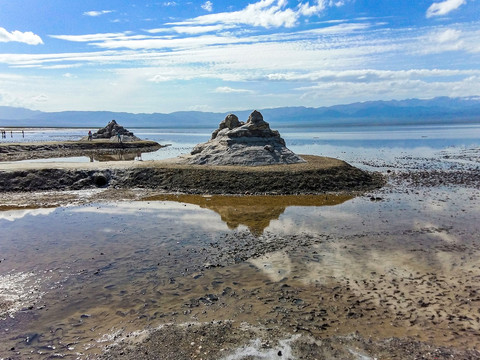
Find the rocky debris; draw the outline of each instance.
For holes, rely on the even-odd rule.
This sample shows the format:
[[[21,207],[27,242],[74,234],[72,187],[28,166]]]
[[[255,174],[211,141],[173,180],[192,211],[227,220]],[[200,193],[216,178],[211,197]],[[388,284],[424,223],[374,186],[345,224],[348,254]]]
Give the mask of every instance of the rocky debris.
[[[96,133],[92,134],[93,139],[109,139],[112,141],[119,141],[118,136],[119,134],[121,137],[121,141],[123,142],[140,141],[141,139],[137,137],[131,132],[126,129],[122,126],[118,124],[114,119],[107,124],[107,126],[97,131]],[[88,140],[88,136],[81,139],[83,140]]]
[[[269,124],[263,120],[261,113],[255,110],[251,114],[246,123],[240,121],[236,115],[230,114],[219,124],[219,128],[214,131],[211,138],[208,142],[197,145],[192,151],[190,155],[185,155],[179,158],[181,163],[203,165],[233,165],[256,166],[282,164],[292,164],[305,162],[305,160],[295,154],[286,147],[284,140],[276,130],[271,130]]]

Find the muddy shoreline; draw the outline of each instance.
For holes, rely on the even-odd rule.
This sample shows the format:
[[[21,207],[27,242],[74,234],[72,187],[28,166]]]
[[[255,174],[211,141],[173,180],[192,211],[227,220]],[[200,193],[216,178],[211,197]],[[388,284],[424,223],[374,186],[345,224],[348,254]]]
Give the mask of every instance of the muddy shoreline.
[[[118,142],[106,140],[94,140],[92,141],[76,141],[34,142],[12,143],[0,143],[0,162],[52,158],[76,157],[77,156],[99,157],[111,155],[118,155],[123,153],[132,154],[154,151],[164,147],[156,142],[148,140],[123,142]]]
[[[158,161],[117,163],[111,162],[100,164],[22,164],[0,165],[0,192],[22,191],[75,190],[94,188],[143,188],[160,190],[172,193],[177,192],[203,194],[267,194],[271,195],[292,194],[310,194],[341,191],[365,191],[381,187],[384,183],[383,176],[377,173],[370,173],[354,167],[340,160],[316,156],[304,156],[308,163],[252,167],[226,166],[182,165],[166,161]]]

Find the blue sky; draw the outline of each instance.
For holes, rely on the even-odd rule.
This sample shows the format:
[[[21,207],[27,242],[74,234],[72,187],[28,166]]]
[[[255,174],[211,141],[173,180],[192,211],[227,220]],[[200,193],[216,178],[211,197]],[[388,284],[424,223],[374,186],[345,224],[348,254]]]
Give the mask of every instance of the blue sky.
[[[80,110],[103,110],[137,112],[170,112],[182,110],[221,111],[288,106],[306,106],[315,107],[371,100],[471,96],[480,96],[480,0],[324,0],[194,1],[174,0],[156,1],[0,0],[0,105],[25,107],[45,111]]]

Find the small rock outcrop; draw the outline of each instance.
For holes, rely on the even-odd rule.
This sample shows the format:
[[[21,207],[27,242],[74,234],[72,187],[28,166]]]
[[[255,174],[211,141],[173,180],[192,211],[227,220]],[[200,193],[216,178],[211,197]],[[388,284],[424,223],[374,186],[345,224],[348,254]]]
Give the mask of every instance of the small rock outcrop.
[[[284,139],[280,137],[279,131],[271,130],[269,124],[263,120],[262,114],[255,110],[250,115],[246,123],[240,121],[236,115],[230,114],[219,124],[219,128],[214,131],[211,138],[208,142],[198,145],[192,150],[191,154],[182,157],[181,162],[189,164],[208,165],[233,165],[256,166],[282,164],[291,164],[305,162],[302,158],[295,154],[286,147]]]
[[[108,139],[112,141],[119,141],[118,136],[120,134],[122,143],[123,142],[140,141],[141,139],[137,137],[131,132],[126,129],[122,126],[118,124],[114,119],[108,123],[106,127],[99,129],[96,133],[92,134],[92,139]],[[81,140],[88,140],[88,137],[86,137]]]

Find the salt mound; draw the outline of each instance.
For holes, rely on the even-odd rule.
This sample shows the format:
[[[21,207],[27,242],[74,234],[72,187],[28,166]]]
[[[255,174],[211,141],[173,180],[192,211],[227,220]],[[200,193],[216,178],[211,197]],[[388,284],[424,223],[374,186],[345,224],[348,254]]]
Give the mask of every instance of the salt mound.
[[[131,132],[126,129],[122,126],[118,124],[114,119],[107,124],[107,126],[97,131],[96,133],[92,134],[92,139],[108,139],[112,141],[118,141],[118,135],[121,135],[121,142],[141,141],[141,139],[137,137]],[[88,137],[81,139],[87,141]]]
[[[189,155],[185,155],[180,158],[182,163],[202,165],[233,165],[256,166],[282,164],[292,164],[305,162],[302,158],[295,154],[286,147],[284,139],[280,137],[279,131],[271,130],[269,124],[263,120],[261,113],[255,110],[250,115],[246,123],[239,121],[237,116],[233,114],[228,115],[219,125],[219,128],[214,131],[211,138],[208,142],[202,144],[198,144]]]

